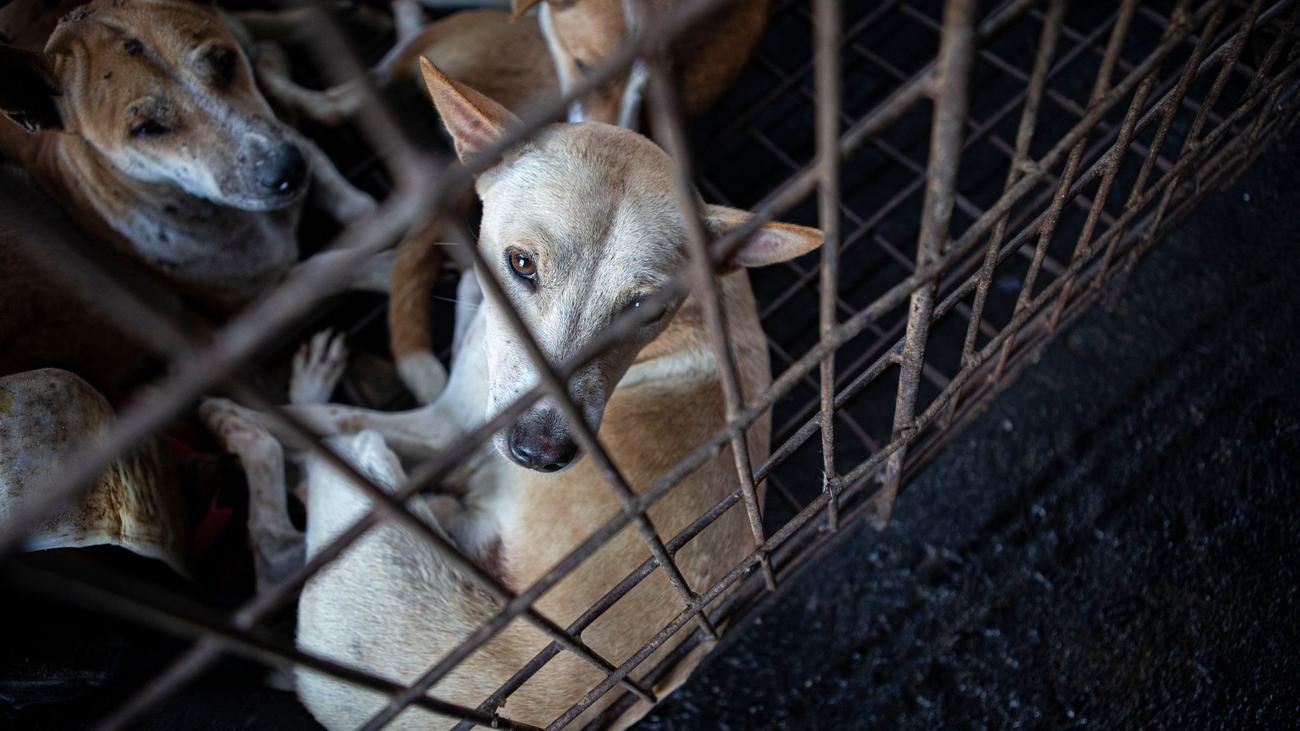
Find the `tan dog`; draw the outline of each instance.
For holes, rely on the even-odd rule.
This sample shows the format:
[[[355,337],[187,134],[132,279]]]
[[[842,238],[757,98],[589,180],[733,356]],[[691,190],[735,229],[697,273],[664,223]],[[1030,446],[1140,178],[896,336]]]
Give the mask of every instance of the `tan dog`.
[[[174,282],[197,300],[224,308],[248,299],[281,278],[297,260],[296,229],[309,179],[313,194],[342,221],[374,209],[373,199],[347,184],[319,150],[276,118],[255,86],[247,58],[213,6],[181,0],[71,0],[47,6],[39,0],[16,0],[6,19],[22,18],[28,26],[11,36],[12,45],[0,45],[0,110],[17,124],[0,120],[0,157],[17,164],[94,236],[111,242]],[[18,13],[22,5],[40,5],[40,12]]]
[[[635,132],[597,123],[555,125],[516,147],[476,182],[484,211],[478,248],[549,359],[560,363],[580,350],[620,314],[639,307],[686,264],[686,223],[676,201],[671,158]],[[441,495],[415,509],[517,592],[529,586],[623,507],[592,460],[580,460],[570,427],[551,399],[542,399],[464,463],[457,496]],[[299,603],[299,645],[408,683],[499,610],[497,604],[408,529],[388,522],[370,532],[308,584]],[[725,423],[719,371],[695,299],[681,296],[625,341],[579,370],[569,382],[572,395],[633,488],[640,491]],[[335,439],[334,447],[385,486],[404,480],[397,453],[413,457],[438,451],[538,382],[538,376],[504,317],[502,301],[476,301],[476,273],[462,278],[454,359],[448,387],[434,404],[406,413],[384,413],[334,405],[290,406],[291,411],[324,433],[361,433]],[[744,243],[719,283],[744,396],[753,400],[771,382],[765,342],[744,268],[784,261],[821,244],[818,230],[770,223]],[[683,609],[682,599],[657,570],[582,634],[587,644],[617,665]],[[563,627],[651,555],[631,525],[543,596],[537,609]],[[517,620],[434,688],[437,697],[476,706],[548,643],[546,636]],[[506,109],[426,65],[426,83],[461,156],[469,160],[517,121]],[[503,712],[516,719],[543,726],[570,706],[602,678],[575,655],[562,653],[510,698]],[[718,580],[755,547],[742,508],[735,507],[684,547],[675,557],[689,585],[701,592]],[[662,536],[674,536],[738,484],[733,457],[725,448],[648,511]],[[307,467],[308,556],[362,515],[370,503],[351,483],[313,459]],[[354,728],[379,709],[383,697],[305,670],[298,675],[298,696],[328,728]],[[207,401],[202,416],[218,434],[247,434],[268,422],[226,400]],[[716,235],[740,224],[749,214],[718,206],[705,206],[707,223]],[[758,464],[768,453],[769,421],[765,416],[749,429],[750,458]],[[411,709],[397,718],[398,729],[442,728],[448,721]],[[699,660],[698,653],[658,685],[665,692],[680,683]],[[681,633],[644,663],[637,676],[680,642]],[[276,440],[263,431],[259,449]]]
[[[372,71],[372,81],[383,87],[415,76],[418,58],[427,58],[454,79],[482,91],[519,116],[538,100],[571,90],[629,40],[635,28],[672,11],[678,0],[512,0],[512,16],[493,9],[464,10],[421,27],[421,13],[412,0],[396,0],[393,4],[399,42]],[[687,114],[698,114],[712,105],[731,85],[751,56],[766,26],[771,0],[731,0],[672,45],[670,62]],[[282,60],[267,52],[257,71],[273,99],[319,121],[337,125],[358,112],[365,100],[354,83],[316,92],[293,83]],[[596,121],[636,128],[646,76],[644,65],[638,62],[629,73],[578,101],[570,108],[569,121]],[[279,38],[292,32],[284,23],[259,12],[240,16],[253,31]],[[536,19],[527,12],[540,4]]]
[[[539,5],[539,24],[556,68],[562,91],[568,93],[588,74],[616,52],[638,29],[672,12],[680,0],[512,0],[516,17]],[[668,60],[682,98],[682,107],[687,114],[698,114],[713,104],[730,86],[750,58],[766,26],[771,0],[731,0],[672,44]],[[576,101],[569,111],[569,121],[601,121],[635,129],[638,124],[647,69],[638,61],[627,75]]]

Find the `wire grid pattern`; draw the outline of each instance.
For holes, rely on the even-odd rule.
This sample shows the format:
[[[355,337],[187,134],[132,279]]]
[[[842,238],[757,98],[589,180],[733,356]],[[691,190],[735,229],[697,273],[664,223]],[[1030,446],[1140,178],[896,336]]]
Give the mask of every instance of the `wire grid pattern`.
[[[725,353],[725,332],[711,315],[718,296],[708,272],[759,224],[777,218],[822,226],[828,238],[820,252],[752,274],[776,374],[772,387],[750,404],[739,400],[734,364],[720,359],[728,425],[646,489],[634,493],[596,438],[571,417],[588,459],[596,459],[626,507],[533,586],[513,594],[406,510],[405,499],[437,484],[475,446],[547,393],[574,414],[563,380],[582,362],[640,323],[625,316],[570,362],[554,367],[537,358],[543,383],[451,448],[412,470],[408,482],[390,495],[322,446],[318,435],[283,411],[244,366],[313,322],[322,293],[358,263],[449,207],[472,174],[410,141],[398,119],[375,97],[358,122],[357,135],[377,154],[353,167],[351,178],[387,192],[376,214],[343,230],[331,247],[347,253],[331,266],[290,279],[216,331],[201,337],[103,270],[72,242],[0,201],[8,214],[95,283],[119,324],[173,359],[174,370],[149,397],[124,411],[112,432],[47,481],[42,498],[0,528],[0,548],[10,557],[30,525],[92,479],[112,459],[190,408],[196,396],[219,388],[272,416],[299,448],[319,453],[366,491],[376,508],[290,578],[227,615],[129,578],[5,564],[29,588],[196,640],[194,646],[103,721],[103,728],[120,728],[228,653],[301,665],[383,692],[391,700],[365,727],[379,729],[411,704],[461,719],[460,727],[531,728],[497,712],[505,700],[558,652],[574,652],[605,672],[605,679],[548,727],[563,728],[617,686],[625,693],[592,724],[610,723],[700,641],[768,597],[842,525],[862,518],[884,525],[901,485],[1024,367],[1061,328],[1108,289],[1120,287],[1132,266],[1200,197],[1231,179],[1296,115],[1297,0],[1180,0],[1099,4],[1010,0],[981,7],[971,0],[853,3],[824,0],[778,2],[754,67],[717,110],[693,126],[694,161],[673,92],[648,54],[701,18],[718,0],[689,0],[648,27],[572,94],[595,88],[645,55],[652,63],[648,91],[654,136],[678,160],[684,201],[693,179],[708,200],[753,209],[752,224],[709,243],[698,223],[690,230],[691,267],[670,287],[699,297],[718,353]],[[499,600],[498,615],[407,687],[296,648],[261,625],[313,575],[379,520],[402,520]],[[645,516],[646,509],[725,444],[742,456],[745,428],[769,408],[774,411],[773,452],[763,465],[737,461],[739,480],[727,496],[678,535],[660,537]],[[532,602],[629,523],[638,526],[652,556],[568,627],[558,627],[532,609]],[[460,707],[427,694],[437,681],[517,616],[550,635],[552,643],[476,709]],[[650,573],[664,570],[681,593],[681,612],[629,658],[603,658],[582,643],[582,631]],[[727,510],[747,511],[759,547],[714,586],[697,591],[681,580],[673,555]],[[320,15],[312,58],[333,82],[363,77],[339,27]],[[497,147],[497,153],[561,115],[569,98],[549,104]],[[652,669],[640,667],[651,653],[683,631],[689,636]],[[383,309],[374,309],[351,324],[358,333],[376,328]],[[765,480],[772,488],[761,516],[754,488]]]

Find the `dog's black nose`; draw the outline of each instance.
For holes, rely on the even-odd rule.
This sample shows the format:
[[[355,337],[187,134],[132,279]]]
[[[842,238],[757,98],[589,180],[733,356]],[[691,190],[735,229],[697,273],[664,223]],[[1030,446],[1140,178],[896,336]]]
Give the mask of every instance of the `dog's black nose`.
[[[299,148],[292,144],[283,144],[257,160],[255,164],[255,173],[258,183],[270,192],[280,195],[288,195],[301,188],[306,178],[307,172],[306,162]]]
[[[523,467],[544,472],[555,472],[567,466],[578,454],[578,446],[574,441],[566,436],[558,438],[544,433],[539,429],[531,429],[521,424],[516,424],[511,430],[509,437],[509,449],[514,460]]]

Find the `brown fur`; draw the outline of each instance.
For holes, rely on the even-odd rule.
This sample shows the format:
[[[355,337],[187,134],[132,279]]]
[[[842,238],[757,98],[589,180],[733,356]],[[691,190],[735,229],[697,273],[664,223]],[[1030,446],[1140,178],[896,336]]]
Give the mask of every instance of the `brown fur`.
[[[713,104],[729,87],[749,60],[765,27],[770,10],[771,0],[733,0],[699,22],[671,46],[669,60],[684,109],[688,114],[698,114]],[[546,0],[556,41],[551,54],[562,77],[580,78],[614,53],[628,38],[624,15],[624,0]],[[614,123],[619,117],[621,99],[626,82],[625,78],[592,93],[583,102],[585,119]],[[679,0],[652,0],[644,3],[647,16],[642,22],[648,24],[673,12]],[[544,0],[515,0],[516,15]]]

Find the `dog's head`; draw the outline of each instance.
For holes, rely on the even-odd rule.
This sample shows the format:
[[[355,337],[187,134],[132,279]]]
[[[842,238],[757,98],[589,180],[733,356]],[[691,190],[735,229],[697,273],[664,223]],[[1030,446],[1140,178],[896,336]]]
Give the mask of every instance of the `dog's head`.
[[[217,204],[251,211],[276,210],[298,201],[305,187],[309,168],[291,130],[277,119],[255,86],[247,58],[211,5],[185,0],[95,0],[62,18],[41,54],[0,45],[0,111],[30,130],[54,129],[82,137],[125,177],[147,183],[168,184]]]
[[[562,91],[568,92],[616,51],[628,39],[627,16],[632,9],[629,0],[511,0],[516,17],[540,4],[539,24],[556,68]],[[597,121],[635,129],[645,77],[644,69],[638,62],[629,73],[595,90],[574,102],[569,111],[569,122]]]
[[[479,277],[495,276],[503,283],[506,294],[553,365],[570,360],[618,317],[631,310],[656,308],[634,333],[572,374],[568,387],[592,429],[598,430],[608,398],[639,352],[666,328],[681,303],[680,297],[660,308],[650,296],[680,273],[687,261],[686,222],[675,192],[671,157],[649,140],[629,130],[598,123],[552,125],[534,139],[512,148],[502,161],[479,176],[476,188],[484,205],[478,247],[492,272],[479,272]],[[462,160],[473,159],[518,120],[498,104],[448,78],[425,60],[422,64],[430,92]],[[553,400],[541,399],[508,430],[496,436],[495,446],[506,458],[531,469],[556,472],[574,461],[578,451],[570,426]],[[485,300],[489,416],[538,383],[539,376],[510,325],[502,302]],[[815,228],[769,223],[748,239],[730,261],[730,266],[760,266],[789,259],[817,247],[823,239]],[[706,222],[716,236],[743,223],[750,214],[721,206],[704,206]]]

